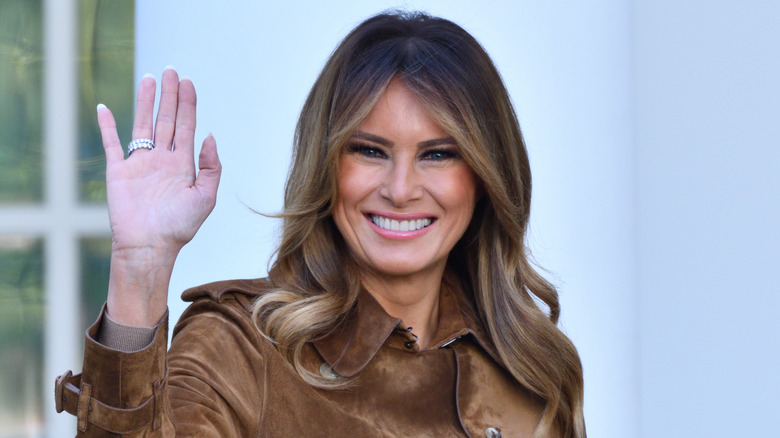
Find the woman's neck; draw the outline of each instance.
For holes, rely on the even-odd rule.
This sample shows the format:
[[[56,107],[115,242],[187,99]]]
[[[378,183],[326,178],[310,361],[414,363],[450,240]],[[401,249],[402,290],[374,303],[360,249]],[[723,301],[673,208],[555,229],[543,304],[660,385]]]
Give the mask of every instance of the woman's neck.
[[[401,319],[404,326],[412,328],[412,333],[418,337],[418,344],[422,349],[428,346],[438,326],[439,295],[441,287],[443,271],[433,275],[418,276],[414,278],[404,277],[379,277],[365,274],[361,277],[364,287],[377,301],[389,315]]]

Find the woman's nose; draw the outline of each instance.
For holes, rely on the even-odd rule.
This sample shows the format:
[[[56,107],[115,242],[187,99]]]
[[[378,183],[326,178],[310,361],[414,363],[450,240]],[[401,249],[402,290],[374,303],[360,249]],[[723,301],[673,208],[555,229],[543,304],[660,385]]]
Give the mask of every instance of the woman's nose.
[[[383,178],[382,185],[380,189],[380,195],[389,200],[395,207],[403,207],[409,202],[420,198],[423,192],[419,172],[415,168],[414,163],[402,162],[392,162],[384,173]]]

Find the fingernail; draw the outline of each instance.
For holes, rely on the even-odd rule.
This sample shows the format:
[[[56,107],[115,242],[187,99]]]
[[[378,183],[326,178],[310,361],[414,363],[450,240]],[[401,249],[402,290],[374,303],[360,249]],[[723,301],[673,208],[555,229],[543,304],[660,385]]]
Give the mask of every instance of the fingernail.
[[[150,78],[154,79],[154,75],[150,73],[147,73],[143,75],[142,79],[149,78]]]
[[[186,80],[192,81],[190,77],[185,75],[184,75],[180,77],[180,82]]]
[[[175,67],[172,66],[172,65],[168,65],[164,68],[164,72],[166,70],[171,70],[176,71]]]
[[[97,106],[97,111],[99,111],[101,109],[106,108],[106,106],[104,104],[100,103]]]

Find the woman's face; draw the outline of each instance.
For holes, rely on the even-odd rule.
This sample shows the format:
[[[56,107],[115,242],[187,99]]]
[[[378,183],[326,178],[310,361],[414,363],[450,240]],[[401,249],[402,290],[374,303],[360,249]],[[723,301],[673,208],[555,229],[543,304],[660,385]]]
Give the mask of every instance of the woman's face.
[[[340,155],[338,176],[338,196],[334,213],[334,221],[365,274],[381,278],[423,275],[442,275],[449,253],[464,233],[472,217],[477,195],[477,178],[460,154],[458,145],[429,115],[413,93],[399,80],[393,80],[368,116],[360,125]]]

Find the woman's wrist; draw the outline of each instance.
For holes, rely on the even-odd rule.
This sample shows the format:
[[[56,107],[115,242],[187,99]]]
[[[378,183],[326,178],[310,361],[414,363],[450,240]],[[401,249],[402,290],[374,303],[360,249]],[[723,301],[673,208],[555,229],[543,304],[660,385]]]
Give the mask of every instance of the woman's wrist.
[[[178,252],[165,251],[149,248],[134,248],[117,251],[112,251],[107,303],[107,310],[112,319],[121,324],[150,327],[155,325],[164,314],[167,308],[168,289],[175,259]]]

